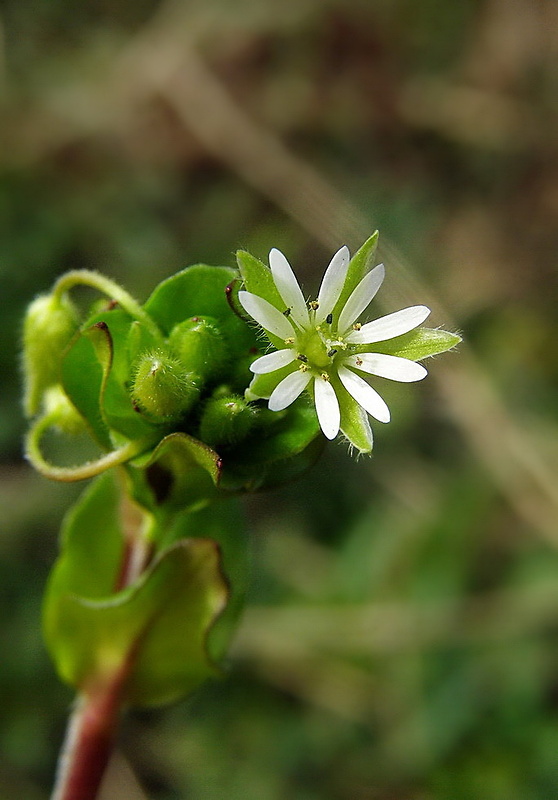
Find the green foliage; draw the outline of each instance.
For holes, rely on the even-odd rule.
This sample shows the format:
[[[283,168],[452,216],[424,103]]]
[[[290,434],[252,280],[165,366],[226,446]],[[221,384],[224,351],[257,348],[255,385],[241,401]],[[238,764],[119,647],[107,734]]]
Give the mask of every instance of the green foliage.
[[[56,680],[39,638],[37,618],[60,518],[81,487],[44,481],[21,463],[19,338],[25,306],[61,273],[76,266],[99,268],[146,298],[156,283],[190,262],[229,264],[238,246],[264,259],[271,246],[279,246],[302,268],[306,286],[317,287],[325,261],[338,244],[358,245],[362,215],[392,244],[383,255],[395,296],[421,301],[394,264],[393,244],[412,281],[424,281],[461,328],[484,382],[465,385],[460,411],[445,399],[461,392],[459,383],[444,384],[446,359],[433,362],[441,387],[428,380],[416,391],[382,382],[398,406],[392,422],[375,430],[377,454],[373,459],[348,460],[345,446],[333,446],[312,472],[268,495],[245,499],[254,541],[250,599],[225,681],[211,681],[186,703],[128,719],[123,750],[150,800],[240,800],[294,798],[301,800],[550,800],[558,786],[556,704],[557,514],[539,484],[554,485],[558,396],[556,229],[556,71],[548,40],[556,25],[554,4],[394,0],[243,4],[241,12],[227,0],[163,5],[153,0],[96,4],[10,0],[3,3],[1,232],[2,322],[0,421],[2,534],[0,538],[1,652],[0,797],[47,800],[71,692]],[[220,83],[224,105],[215,104],[202,81],[165,79],[163,59],[151,57],[154,32],[160,53],[181,56],[180,36],[198,31],[203,40],[193,53]],[[213,539],[219,533],[218,514],[228,518],[233,497],[183,515]],[[253,151],[226,117],[235,105],[263,136]],[[301,176],[319,175],[314,193],[275,157],[288,147]],[[57,455],[74,464],[79,440],[54,434]],[[505,400],[506,414],[495,425],[486,393]],[[189,126],[183,88],[194,101],[195,125]],[[160,469],[152,467],[146,496],[160,486]],[[328,182],[343,192],[340,205],[328,199]],[[245,356],[237,388],[251,380]],[[108,796],[133,795],[117,781]],[[457,372],[467,359],[450,358]]]
[[[59,281],[52,297],[59,297],[64,288],[85,283],[117,298],[99,310],[98,302],[69,343],[53,344],[58,365],[59,393],[64,393],[98,444],[110,456],[75,470],[75,479],[93,475],[113,465],[144,455],[143,463],[154,463],[162,452],[150,457],[167,436],[185,437],[179,451],[189,456],[181,463],[185,476],[192,458],[197,468],[206,469],[213,483],[195,480],[198,492],[205,485],[207,498],[213,497],[215,486],[239,489],[274,484],[274,463],[293,458],[304,450],[319,433],[312,415],[294,413],[288,417],[260,413],[258,406],[243,397],[251,377],[248,367],[260,350],[253,328],[237,315],[227,301],[229,285],[237,273],[226,268],[195,265],[162,282],[142,308],[119,287],[95,273],[71,272]],[[44,474],[72,481],[72,469],[51,468],[40,453],[42,437],[49,426],[57,424],[60,414],[44,407],[44,416],[32,424],[28,450],[31,459]],[[293,421],[295,441],[291,450],[285,448],[285,428]],[[279,462],[277,482],[283,480],[284,468]],[[214,449],[208,461],[205,457],[208,447]],[[174,484],[181,485],[185,478],[177,477]],[[264,451],[260,446],[261,440],[267,443]],[[212,467],[219,461],[218,472]]]
[[[75,688],[85,692],[122,671],[127,674],[125,700],[132,705],[153,705],[171,701],[189,692],[208,676],[216,674],[216,668],[207,651],[208,631],[227,603],[228,589],[221,572],[219,551],[215,540],[199,538],[181,539],[158,553],[146,570],[124,589],[115,591],[118,581],[126,539],[119,516],[121,499],[112,474],[98,478],[69,516],[63,532],[62,553],[52,574],[45,599],[44,618],[45,638],[61,677]]]
[[[228,493],[270,485],[298,474],[315,460],[317,431],[315,416],[303,402],[281,416],[267,413],[242,395],[248,386],[237,366],[259,350],[252,329],[234,313],[227,301],[228,286],[236,274],[230,270],[197,265],[161,283],[142,309],[124,290],[95,273],[75,272],[63,277],[40,309],[40,328],[48,330],[48,310],[63,335],[46,337],[57,371],[38,381],[43,416],[33,423],[29,440],[30,458],[48,475],[69,480],[90,477],[121,463],[125,470],[118,480],[109,472],[97,479],[69,514],[63,529],[60,555],[49,582],[44,607],[44,630],[49,651],[63,680],[85,694],[121,675],[125,678],[124,702],[142,706],[168,702],[189,693],[207,677],[217,674],[216,658],[222,658],[241,606],[245,582],[246,538],[239,535],[238,514],[223,515],[214,509]],[[77,468],[50,468],[39,449],[46,428],[56,425],[69,435],[80,420],[107,455]],[[83,282],[115,298],[105,306],[95,303],[77,331],[57,324],[69,288]],[[27,369],[34,375],[37,348],[34,335],[28,333],[25,340]],[[37,327],[37,311],[32,309],[27,328]]]

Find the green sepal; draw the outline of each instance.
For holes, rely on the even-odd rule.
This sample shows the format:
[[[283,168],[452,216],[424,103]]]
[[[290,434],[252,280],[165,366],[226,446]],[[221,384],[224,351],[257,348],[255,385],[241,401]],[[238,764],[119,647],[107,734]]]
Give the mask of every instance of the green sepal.
[[[275,370],[273,372],[261,374],[255,374],[247,390],[246,395],[248,399],[268,399],[273,391],[280,382],[282,380],[297,369],[297,365],[301,362],[295,362]]]
[[[186,371],[182,362],[166,349],[147,350],[132,364],[132,376],[130,392],[135,408],[145,414],[146,419],[158,423],[176,422],[187,415],[198,400],[202,381],[198,374]]]
[[[245,439],[254,426],[259,411],[239,395],[227,394],[218,394],[206,402],[200,421],[199,430],[200,439],[213,447],[233,445]]]
[[[301,474],[313,464],[322,450],[324,443],[314,407],[306,397],[301,397],[286,410],[274,413],[266,408],[261,408],[253,435],[246,440],[237,449],[222,457],[222,471],[220,482],[222,488],[232,490],[253,490],[271,487]]]
[[[240,273],[247,290],[266,300],[281,311],[284,307],[284,303],[275,285],[270,268],[257,258],[251,254],[245,251],[239,250],[236,254],[237,262],[239,266]]]
[[[351,446],[363,454],[371,452],[373,445],[373,437],[367,413],[347,391],[336,376],[332,376],[331,381],[339,402],[340,410],[340,430]]]
[[[375,254],[378,242],[379,232],[377,231],[369,237],[350,260],[348,267],[344,285],[332,312],[333,319],[336,323],[345,304],[351,293],[362,279],[371,269],[371,262]]]
[[[47,645],[62,679],[82,692],[110,679],[120,670],[129,669],[124,699],[127,704],[142,706],[170,702],[188,693],[218,670],[208,650],[208,633],[227,603],[228,587],[221,570],[219,546],[212,539],[200,538],[177,541],[160,553],[136,582],[122,591],[113,592],[123,553],[123,534],[119,520],[119,492],[112,475],[105,475],[94,482],[67,518],[63,532],[63,550],[49,581],[44,606],[44,628]]]
[[[169,338],[169,347],[178,357],[186,369],[197,374],[206,382],[219,378],[228,362],[231,362],[231,354],[227,343],[215,319],[197,315],[183,321],[174,327]]]
[[[363,345],[356,348],[356,352],[374,352],[397,356],[416,361],[450,350],[461,342],[462,338],[457,334],[438,329],[418,328],[408,333],[382,342],[369,345]]]
[[[262,298],[282,312],[285,310],[285,302],[281,297],[275,285],[271,271],[264,263],[246,251],[238,250],[236,255],[241,275],[243,279],[246,290]],[[278,348],[284,347],[283,340],[270,332],[266,331],[267,338]]]

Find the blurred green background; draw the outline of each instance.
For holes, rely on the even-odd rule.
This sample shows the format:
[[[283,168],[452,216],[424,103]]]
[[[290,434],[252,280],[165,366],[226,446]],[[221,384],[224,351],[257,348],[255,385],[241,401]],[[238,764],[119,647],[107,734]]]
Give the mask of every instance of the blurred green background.
[[[173,708],[128,716],[105,800],[522,800],[558,798],[558,424],[558,317],[558,5],[552,0],[235,0],[176,1],[110,0],[81,4],[60,0],[3,0],[0,6],[0,190],[2,339],[0,413],[1,465],[0,798],[46,800],[72,695],[57,680],[40,641],[40,605],[62,515],[82,487],[51,484],[33,474],[21,459],[18,341],[25,304],[73,266],[100,269],[144,299],[160,279],[193,262],[233,265],[239,246],[265,259],[270,246],[282,248],[311,293],[333,251],[346,242],[353,250],[378,226],[388,275],[377,313],[424,301],[434,308],[432,323],[464,332],[466,345],[429,363],[431,375],[422,385],[378,385],[394,411],[390,426],[375,425],[375,455],[354,462],[342,444],[330,445],[318,466],[297,484],[245,501],[253,541],[252,584],[226,677]]]

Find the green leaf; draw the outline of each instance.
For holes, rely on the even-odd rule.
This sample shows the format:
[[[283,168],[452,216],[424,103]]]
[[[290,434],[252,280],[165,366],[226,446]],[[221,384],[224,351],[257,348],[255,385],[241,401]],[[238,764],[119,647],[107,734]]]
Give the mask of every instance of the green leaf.
[[[151,705],[172,702],[189,693],[209,677],[219,675],[220,671],[210,654],[208,638],[214,625],[227,605],[229,590],[222,572],[219,546],[213,540],[200,538],[180,541],[165,551],[146,576],[144,581],[132,592],[124,619],[129,624],[130,615],[143,617],[144,623],[139,634],[141,646],[128,686],[127,697],[131,705]]]
[[[336,322],[348,298],[360,281],[368,272],[371,268],[378,242],[379,234],[377,230],[360,248],[351,259],[349,263],[347,274],[343,288],[333,310],[333,317]]]
[[[217,486],[221,477],[222,464],[219,454],[207,445],[191,436],[181,432],[174,432],[165,437],[151,453],[134,461],[134,468],[148,469],[148,477],[156,489],[158,496],[156,503],[164,503],[167,509],[191,510],[203,506],[217,497]],[[149,506],[155,507],[152,499]]]
[[[62,679],[78,689],[85,690],[97,681],[107,680],[127,664],[130,670],[125,700],[135,705],[149,705],[174,700],[193,689],[207,677],[218,672],[213,660],[208,654],[207,639],[213,624],[227,604],[228,588],[222,574],[218,544],[210,539],[198,538],[175,542],[164,550],[135,584],[119,592],[114,592],[124,555],[124,522],[121,518],[121,498],[115,475],[109,474],[100,477],[91,485],[66,518],[63,529],[62,550],[48,584],[44,609],[44,628],[47,645]],[[215,532],[206,521],[199,517],[180,534]]]
[[[55,572],[51,578],[49,591],[63,591],[81,594],[90,597],[101,597],[112,592],[117,581],[119,568],[124,550],[124,546],[119,519],[120,497],[115,474],[111,472],[100,476],[90,484],[64,519],[61,532],[61,549],[65,556],[58,561]]]
[[[224,573],[230,588],[230,594],[227,606],[211,629],[209,637],[209,649],[213,658],[218,660],[223,657],[235,629],[237,620],[242,609],[248,581],[250,540],[247,533],[239,500],[235,497],[220,500],[203,509],[194,512],[177,514],[167,528],[166,541],[170,542],[184,538],[200,536],[216,541],[220,547]]]
[[[457,334],[438,329],[418,328],[406,334],[386,341],[364,346],[357,348],[359,352],[375,352],[398,356],[417,361],[449,350],[461,342],[462,338]]]
[[[219,551],[215,542],[204,539],[190,539],[176,543],[165,551],[134,585],[125,590],[101,599],[92,599],[71,593],[50,593],[45,619],[45,636],[61,678],[77,689],[84,691],[98,682],[110,681],[111,677],[128,665],[130,671],[125,690],[125,702],[135,706],[145,706],[171,702],[190,692],[207,678],[219,673],[208,653],[207,639],[210,628],[226,605],[227,587],[220,570]]]
[[[229,283],[236,277],[237,273],[231,268],[210,266],[199,264],[187,268],[159,284],[143,307],[155,320],[168,336],[174,326],[190,317],[200,315],[213,317],[219,320],[235,319],[228,304],[225,291]]]

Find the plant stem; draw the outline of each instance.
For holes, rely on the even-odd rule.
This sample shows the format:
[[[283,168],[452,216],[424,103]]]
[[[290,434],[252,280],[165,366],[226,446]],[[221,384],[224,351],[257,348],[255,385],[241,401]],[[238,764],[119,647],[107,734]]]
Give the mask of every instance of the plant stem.
[[[86,286],[96,289],[115,301],[130,315],[144,324],[158,342],[162,337],[161,331],[153,319],[129,293],[113,281],[101,274],[87,270],[73,270],[62,276],[55,285],[53,291],[53,296],[58,297],[76,286]]]
[[[46,460],[41,451],[41,440],[46,431],[57,422],[56,414],[48,414],[34,421],[25,438],[25,456],[39,473],[50,479],[65,482],[72,482],[87,479],[98,475],[112,467],[122,464],[139,455],[154,444],[156,440],[152,437],[145,437],[129,442],[114,450],[101,456],[97,460],[73,467],[60,467],[52,464]]]
[[[126,684],[135,663],[137,647],[133,646],[120,666],[110,675],[100,677],[78,696],[67,727],[66,738],[60,755],[54,788],[51,800],[95,800],[110,758],[122,711]],[[152,553],[149,537],[149,523],[136,504],[131,500],[122,485],[122,499],[119,513],[125,544],[125,549],[120,572],[116,580],[115,592],[134,583],[148,566]]]
[[[110,756],[118,724],[123,689],[131,666],[127,664],[106,684],[78,698],[68,725],[66,738],[61,755],[52,800],[95,800]]]

